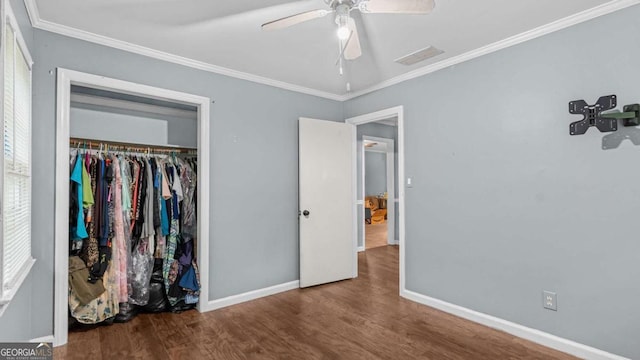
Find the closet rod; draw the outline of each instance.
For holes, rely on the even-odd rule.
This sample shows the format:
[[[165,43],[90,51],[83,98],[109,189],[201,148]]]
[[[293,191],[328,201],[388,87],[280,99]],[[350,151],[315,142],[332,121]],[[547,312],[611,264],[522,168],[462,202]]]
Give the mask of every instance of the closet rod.
[[[99,148],[101,144],[103,145],[107,145],[115,151],[122,151],[145,152],[149,151],[154,152],[160,152],[192,153],[198,150],[197,148],[189,147],[165,145],[166,146],[136,143],[129,143],[83,138],[70,138],[70,147],[85,146],[95,149]]]

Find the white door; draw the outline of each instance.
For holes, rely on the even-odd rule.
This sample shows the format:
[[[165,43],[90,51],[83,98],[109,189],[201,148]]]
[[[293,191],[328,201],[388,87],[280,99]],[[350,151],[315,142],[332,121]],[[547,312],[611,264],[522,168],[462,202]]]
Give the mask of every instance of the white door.
[[[356,274],[357,259],[354,228],[354,203],[353,175],[355,168],[352,162],[353,156],[354,125],[337,122],[300,118],[299,125],[299,203],[300,217],[300,287],[306,287],[351,278]]]

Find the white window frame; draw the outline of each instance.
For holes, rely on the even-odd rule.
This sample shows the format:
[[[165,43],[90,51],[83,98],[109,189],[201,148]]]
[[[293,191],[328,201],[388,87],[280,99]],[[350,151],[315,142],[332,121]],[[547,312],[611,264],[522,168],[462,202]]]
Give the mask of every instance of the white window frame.
[[[2,84],[0,91],[2,94],[2,101],[0,101],[0,114],[4,117],[4,63],[6,47],[5,45],[6,27],[7,25],[11,27],[14,33],[14,49],[20,49],[29,67],[30,77],[29,95],[31,107],[29,114],[31,123],[29,135],[30,148],[29,155],[29,191],[32,195],[32,153],[33,145],[32,140],[33,108],[32,99],[33,83],[32,79],[33,67],[33,61],[30,53],[22,34],[16,18],[10,4],[9,0],[1,0],[1,19],[0,24],[1,28],[0,37],[0,77]],[[4,235],[2,230],[2,226],[0,226],[0,315],[2,315],[28,275],[35,261],[31,255],[21,267],[19,272],[13,280],[9,287],[4,287],[4,266],[3,262],[4,250]],[[1,200],[4,195],[4,154],[0,158],[0,188],[0,225],[3,220],[2,202]],[[31,243],[32,238],[28,239]],[[18,54],[16,50],[14,54]]]

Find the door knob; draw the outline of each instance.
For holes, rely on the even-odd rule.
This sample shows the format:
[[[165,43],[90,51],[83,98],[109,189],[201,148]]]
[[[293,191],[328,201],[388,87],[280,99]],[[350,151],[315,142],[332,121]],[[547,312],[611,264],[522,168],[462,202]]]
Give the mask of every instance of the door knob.
[[[307,217],[311,214],[310,213],[308,210],[304,210],[302,214],[306,217]]]

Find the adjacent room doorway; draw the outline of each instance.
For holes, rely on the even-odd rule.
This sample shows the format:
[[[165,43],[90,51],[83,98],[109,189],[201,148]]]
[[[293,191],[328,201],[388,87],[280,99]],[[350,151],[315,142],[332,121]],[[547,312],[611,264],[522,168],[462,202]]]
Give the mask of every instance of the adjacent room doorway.
[[[397,214],[396,207],[397,201],[395,185],[395,179],[397,175],[395,141],[397,137],[397,123],[392,119],[383,123],[378,122],[362,125],[358,128],[358,142],[361,166],[358,174],[361,192],[359,198],[364,200],[364,223],[358,240],[361,245],[358,251],[365,251],[372,248],[391,245],[397,245],[396,220]],[[368,133],[379,133],[387,135],[393,134],[394,138],[385,138],[366,135]],[[376,131],[374,125],[380,129]]]
[[[354,128],[352,142],[354,161],[353,173],[355,193],[353,199],[353,210],[355,222],[354,226],[356,230],[355,239],[358,251],[365,251],[365,235],[366,231],[365,214],[365,195],[366,187],[363,179],[365,170],[364,165],[364,140],[372,141],[371,136],[381,141],[385,138],[392,140],[389,150],[393,147],[392,160],[387,155],[387,173],[392,172],[391,181],[387,180],[387,196],[376,196],[379,201],[381,197],[385,203],[388,223],[387,241],[388,246],[399,245],[399,289],[405,288],[405,251],[404,247],[405,223],[404,158],[404,114],[402,106],[398,106],[350,118],[345,120],[346,124],[351,124]],[[363,129],[376,127],[383,132],[364,134]],[[369,139],[363,137],[368,135]]]

